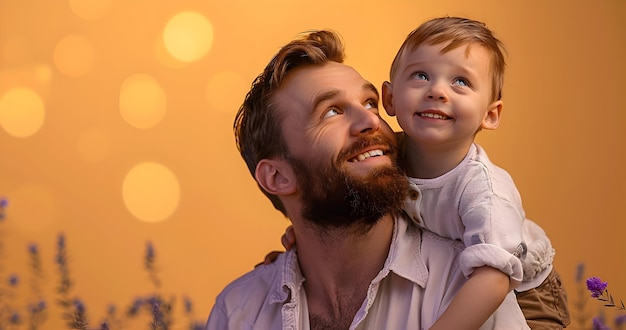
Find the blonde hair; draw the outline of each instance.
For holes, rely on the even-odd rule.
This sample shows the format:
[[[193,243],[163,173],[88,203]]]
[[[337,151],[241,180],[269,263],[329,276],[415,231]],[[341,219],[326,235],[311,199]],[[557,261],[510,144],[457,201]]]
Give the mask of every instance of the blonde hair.
[[[486,25],[485,23],[465,18],[457,17],[441,17],[426,21],[408,35],[400,48],[393,61],[390,72],[390,79],[393,79],[396,74],[402,58],[405,53],[415,51],[420,45],[436,45],[444,43],[449,44],[440,51],[444,53],[465,45],[480,45],[489,51],[492,56],[491,66],[492,80],[492,90],[491,97],[492,101],[500,100],[502,96],[502,91],[504,82],[505,60],[505,55],[506,51],[503,44]]]

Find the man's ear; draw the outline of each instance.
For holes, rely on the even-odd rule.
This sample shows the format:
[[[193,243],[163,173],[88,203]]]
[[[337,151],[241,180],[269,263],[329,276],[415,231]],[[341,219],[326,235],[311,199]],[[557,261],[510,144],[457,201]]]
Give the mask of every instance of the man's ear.
[[[393,95],[392,86],[390,82],[386,81],[382,84],[382,101],[384,108],[386,112],[389,116],[395,116],[395,111],[393,103]]]
[[[295,176],[289,164],[283,160],[269,159],[263,159],[256,165],[255,177],[260,186],[269,193],[275,195],[285,195],[294,193],[296,190],[296,183]]]
[[[503,103],[500,99],[490,104],[481,124],[481,128],[485,129],[492,130],[496,129],[499,125],[500,119]]]

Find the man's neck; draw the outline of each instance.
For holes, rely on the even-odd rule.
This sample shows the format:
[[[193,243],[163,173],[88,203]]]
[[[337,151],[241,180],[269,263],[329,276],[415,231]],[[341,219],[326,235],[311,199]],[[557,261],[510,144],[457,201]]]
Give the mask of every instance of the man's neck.
[[[394,224],[393,216],[389,215],[384,217],[368,231],[364,232],[352,229],[333,229],[324,231],[323,235],[319,235],[318,231],[309,227],[294,225],[299,262],[304,276],[306,280],[304,284],[311,319],[324,320],[332,322],[351,322],[366,297],[369,285],[383,267],[390,248]]]

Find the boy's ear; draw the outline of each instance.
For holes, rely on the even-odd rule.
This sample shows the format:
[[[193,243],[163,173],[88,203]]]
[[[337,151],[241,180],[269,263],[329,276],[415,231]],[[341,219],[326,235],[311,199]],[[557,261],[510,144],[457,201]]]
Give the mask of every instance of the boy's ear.
[[[501,112],[502,111],[503,103],[501,100],[499,100],[490,104],[490,105],[481,124],[481,128],[485,129],[492,130],[496,129],[499,125]]]
[[[392,86],[390,82],[386,81],[385,81],[382,86],[382,100],[383,106],[386,112],[389,116],[395,116],[395,111],[393,103],[393,97]]]
[[[295,176],[289,164],[285,160],[269,159],[263,159],[256,165],[255,177],[260,186],[269,193],[275,195],[285,195],[294,193],[296,190],[296,183]]]

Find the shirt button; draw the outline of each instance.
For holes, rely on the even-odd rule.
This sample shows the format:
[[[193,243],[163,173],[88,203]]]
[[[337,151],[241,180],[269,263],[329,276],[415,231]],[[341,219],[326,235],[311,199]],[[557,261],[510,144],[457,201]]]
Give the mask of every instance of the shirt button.
[[[411,190],[410,189],[409,194],[410,199],[414,200],[414,201],[418,199],[419,195],[419,192],[415,190]]]

